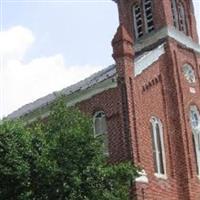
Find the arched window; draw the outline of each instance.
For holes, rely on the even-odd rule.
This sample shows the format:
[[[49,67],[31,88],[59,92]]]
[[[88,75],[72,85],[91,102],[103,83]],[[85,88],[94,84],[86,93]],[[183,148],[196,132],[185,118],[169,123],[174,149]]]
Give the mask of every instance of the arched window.
[[[144,0],[143,5],[144,9],[144,13],[145,25],[146,33],[152,32],[154,29],[153,15],[152,10],[152,0]]]
[[[184,6],[180,1],[177,4],[177,0],[171,0],[171,6],[173,18],[173,23],[176,28],[178,28],[178,29],[186,34],[187,34],[187,18]]]
[[[186,20],[185,10],[183,4],[180,2],[178,6],[179,20],[179,27],[180,31],[182,31],[186,34],[187,33]]]
[[[163,135],[163,127],[161,122],[158,118],[154,117],[152,117],[150,121],[151,123],[151,131],[152,143],[153,151],[154,167],[156,175],[161,176],[162,176],[166,175],[165,158],[164,146]]]
[[[190,122],[192,129],[193,135],[193,139],[195,148],[195,152],[197,165],[197,172],[200,177],[200,114],[198,109],[197,106],[191,106],[190,109]]]
[[[100,111],[95,113],[93,118],[94,124],[94,137],[100,139],[102,142],[103,153],[106,155],[108,155],[108,148],[107,133],[107,129],[106,116],[104,112],[102,111]]]
[[[173,23],[176,28],[180,27],[179,26],[178,17],[177,7],[177,3],[176,0],[172,0],[171,5],[172,12],[173,18]]]
[[[136,38],[141,38],[139,37],[143,36],[143,28],[142,13],[141,8],[138,4],[133,7],[134,25],[135,35]]]
[[[139,4],[134,5],[133,9],[134,27],[135,33],[135,37],[138,38],[142,37],[144,34],[145,33],[149,33],[153,31],[154,29],[153,14],[152,9],[152,0],[144,0]],[[145,24],[142,23],[145,22]]]

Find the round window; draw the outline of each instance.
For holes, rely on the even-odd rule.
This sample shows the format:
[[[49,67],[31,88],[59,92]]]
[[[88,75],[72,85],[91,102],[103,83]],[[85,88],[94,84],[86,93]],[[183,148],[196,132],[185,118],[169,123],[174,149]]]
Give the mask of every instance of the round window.
[[[193,69],[189,64],[185,64],[184,66],[183,64],[183,73],[186,79],[189,83],[195,83],[195,74]]]

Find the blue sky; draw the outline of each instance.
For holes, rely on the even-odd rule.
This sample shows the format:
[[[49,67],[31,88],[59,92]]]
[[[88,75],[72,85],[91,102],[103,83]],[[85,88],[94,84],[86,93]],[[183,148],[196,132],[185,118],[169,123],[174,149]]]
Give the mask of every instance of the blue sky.
[[[87,1],[80,3],[82,1],[69,1],[65,0],[65,3],[61,2],[55,3],[36,3],[24,2],[20,3],[16,1],[16,3],[4,3],[4,30],[16,25],[20,25],[31,30],[37,39],[31,49],[25,56],[25,60],[29,61],[35,57],[43,55],[44,56],[50,56],[57,53],[62,53],[65,58],[66,64],[73,65],[73,64],[80,65],[86,64],[97,65],[103,65],[105,66],[111,64],[113,61],[111,57],[111,47],[110,42],[116,29],[118,22],[117,7],[111,0],[99,2],[92,1],[94,3]]]
[[[0,0],[1,10],[0,53],[1,58],[0,73],[0,118],[15,110],[25,104],[33,101],[47,94],[61,89],[80,80],[97,71],[113,63],[112,55],[111,41],[118,25],[118,16],[116,4],[110,0],[59,0],[51,2],[47,0]],[[200,0],[194,0],[195,10],[198,15],[196,19],[200,20],[200,7]],[[200,21],[198,21],[199,31],[200,33]]]

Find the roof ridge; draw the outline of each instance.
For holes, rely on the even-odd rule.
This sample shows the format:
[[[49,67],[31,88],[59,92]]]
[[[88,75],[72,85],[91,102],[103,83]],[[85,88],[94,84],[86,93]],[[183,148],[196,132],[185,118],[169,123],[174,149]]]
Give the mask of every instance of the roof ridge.
[[[109,65],[109,66],[101,70],[94,73],[88,77],[82,80],[81,80],[74,84],[67,86],[67,87],[57,91],[55,91],[49,94],[39,98],[31,102],[26,104],[9,114],[8,114],[6,118],[11,119],[22,116],[38,108],[41,108],[46,105],[52,102],[59,96],[63,94],[64,95],[69,95],[74,93],[82,89],[86,89],[104,80],[105,80],[106,77],[105,76],[103,80],[100,80],[100,77],[115,69],[115,65],[113,64],[114,65]],[[112,75],[116,72],[114,72],[110,74]],[[109,74],[108,77],[110,77]]]

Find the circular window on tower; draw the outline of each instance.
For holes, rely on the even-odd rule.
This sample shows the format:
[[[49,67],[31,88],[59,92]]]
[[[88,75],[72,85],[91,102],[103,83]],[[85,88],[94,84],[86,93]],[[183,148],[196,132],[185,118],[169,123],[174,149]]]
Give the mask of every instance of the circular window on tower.
[[[195,83],[196,79],[195,81],[195,73],[191,65],[187,64],[184,64],[182,69],[183,71],[183,73],[186,79],[189,83]]]

